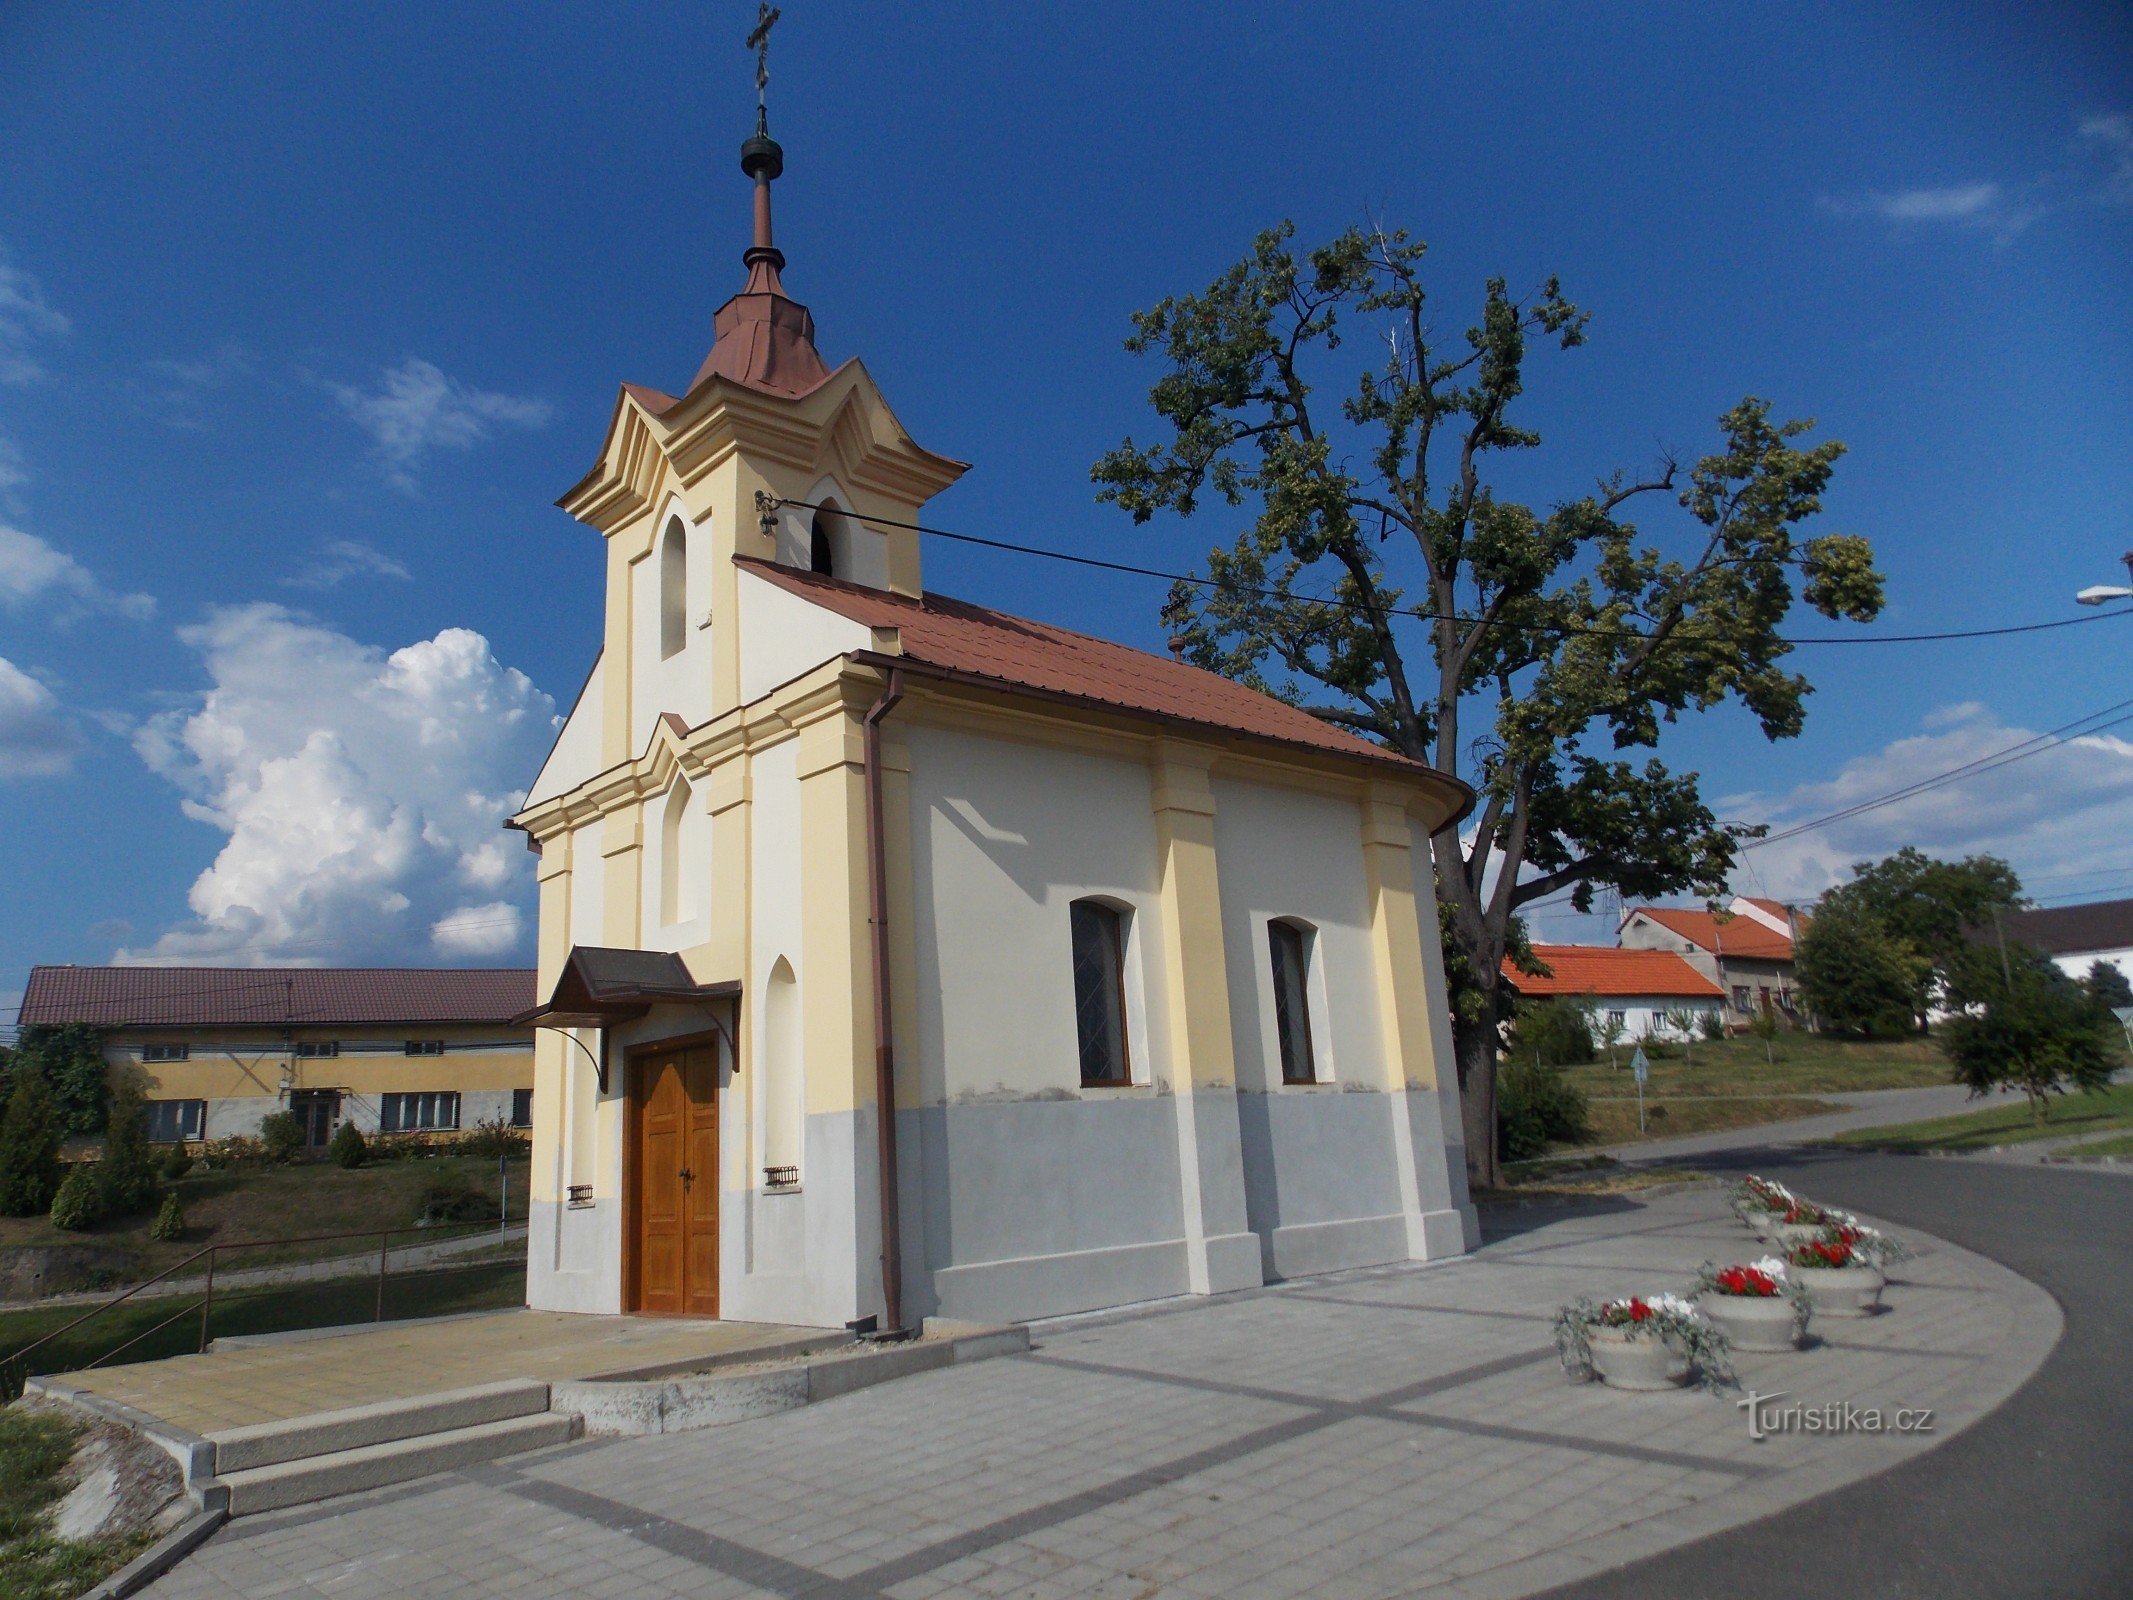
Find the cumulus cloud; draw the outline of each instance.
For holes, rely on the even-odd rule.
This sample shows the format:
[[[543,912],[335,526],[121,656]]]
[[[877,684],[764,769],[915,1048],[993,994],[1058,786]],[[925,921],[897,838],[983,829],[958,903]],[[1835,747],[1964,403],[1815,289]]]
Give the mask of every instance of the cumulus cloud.
[[[1823,209],[1835,215],[1874,218],[1902,227],[1948,227],[1988,234],[2003,245],[2049,214],[2075,208],[2133,204],[2133,115],[2113,114],[2088,117],[2079,123],[2070,160],[2062,166],[2018,182],[1983,180],[1822,198]]]
[[[376,390],[334,383],[327,385],[349,418],[370,436],[378,464],[390,484],[412,493],[417,488],[417,474],[432,451],[439,449],[467,450],[488,438],[497,428],[530,429],[544,426],[552,412],[547,402],[478,389],[455,380],[427,360],[411,359],[383,371]]]
[[[4,658],[0,658],[0,779],[58,776],[68,771],[81,741],[61,713],[56,698],[43,683]]]
[[[331,589],[354,577],[379,577],[405,581],[412,579],[410,571],[400,560],[367,544],[349,540],[332,540],[321,545],[315,560],[301,572],[283,580],[286,586],[310,589]]]
[[[259,603],[217,611],[179,637],[202,655],[210,685],[195,704],[153,717],[135,733],[135,747],[148,766],[178,788],[184,813],[221,831],[227,841],[188,893],[192,919],[117,959],[149,962],[410,961],[501,957],[518,949],[525,927],[515,899],[531,891],[530,856],[510,853],[500,829],[554,735],[555,704],[521,673],[498,663],[482,635],[457,627],[388,654],[281,607]]]
[[[0,523],[0,603],[14,610],[34,604],[63,621],[84,612],[103,612],[142,620],[154,613],[155,601],[150,595],[117,593],[106,589],[94,575],[73,558],[34,535]]]
[[[46,303],[41,285],[30,274],[14,265],[4,245],[0,245],[0,383],[19,385],[35,382],[45,374],[35,355],[35,347],[44,340],[65,335],[70,329],[69,319]]]
[[[2133,741],[2107,729],[1806,833],[1747,851],[1735,888],[1789,899],[1810,897],[1848,878],[1851,865],[1911,845],[1942,858],[1987,852],[2007,858],[2038,893],[2129,860],[2122,842],[2133,838]],[[1946,706],[1927,719],[1919,732],[1847,762],[1832,777],[1780,793],[1734,795],[1718,803],[1721,814],[1769,821],[1775,830],[1846,808],[2025,743],[2041,731],[2007,722],[1980,704]]]

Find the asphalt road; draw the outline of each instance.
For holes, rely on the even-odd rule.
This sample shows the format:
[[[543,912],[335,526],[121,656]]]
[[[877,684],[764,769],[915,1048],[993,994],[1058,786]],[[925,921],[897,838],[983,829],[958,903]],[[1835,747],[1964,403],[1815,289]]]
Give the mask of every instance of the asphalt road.
[[[1765,1151],[1698,1161],[1706,1170],[1756,1169],[1820,1199],[1917,1226],[2003,1263],[2055,1295],[2066,1315],[2064,1337],[2035,1378],[1998,1410],[1921,1458],[1783,1513],[1555,1591],[1547,1600],[1768,1600],[1804,1596],[1846,1596],[2076,1600],[2133,1595],[2133,1290],[2133,1183],[2116,1174],[1913,1157]]]

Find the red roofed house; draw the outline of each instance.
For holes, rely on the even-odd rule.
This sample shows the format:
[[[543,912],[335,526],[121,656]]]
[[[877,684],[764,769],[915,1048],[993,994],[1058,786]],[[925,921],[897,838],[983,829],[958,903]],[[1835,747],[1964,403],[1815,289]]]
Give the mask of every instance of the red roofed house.
[[[1179,661],[931,592],[921,578],[922,508],[967,468],[914,442],[860,361],[824,362],[809,311],[786,294],[769,209],[783,154],[760,125],[741,153],[756,194],[745,285],[715,314],[712,350],[680,396],[625,385],[595,466],[559,503],[601,541],[605,597],[558,584],[556,614],[604,620],[602,652],[515,822],[540,856],[539,1016],[529,1299],[537,1308],[911,1326],[923,1315],[1016,1319],[1257,1284],[1270,1277],[1453,1254],[1473,1240],[1428,845],[1473,799],[1463,785],[1269,697]]]
[[[1506,960],[1503,976],[1522,997],[1533,999],[1566,999],[1583,1004],[1592,1012],[1597,1037],[1629,1042],[1652,1038],[1667,1040],[1700,1036],[1702,1016],[1723,1011],[1721,988],[1679,955],[1663,951],[1568,945],[1533,945],[1533,954],[1551,970],[1547,977],[1523,973]],[[1675,1023],[1686,1012],[1695,1018],[1686,1030]],[[1610,1036],[1603,1025],[1611,1023],[1615,1031]]]
[[[1772,1014],[1796,1027],[1807,1023],[1797,1003],[1794,973],[1794,938],[1810,921],[1778,901],[1737,895],[1723,911],[1642,906],[1629,909],[1617,935],[1623,948],[1675,952],[1725,993],[1727,1026],[1739,1029],[1756,1015]]]
[[[532,1125],[533,1030],[515,1019],[534,1005],[534,974],[530,969],[212,968],[169,966],[33,967],[18,1016],[23,1027],[77,1023],[103,1029],[106,1060],[145,1074],[150,1136],[165,1143],[256,1134],[263,1117],[280,1109],[297,1115],[311,1147],[323,1147],[344,1119],[368,1134],[469,1129],[484,1121]]]

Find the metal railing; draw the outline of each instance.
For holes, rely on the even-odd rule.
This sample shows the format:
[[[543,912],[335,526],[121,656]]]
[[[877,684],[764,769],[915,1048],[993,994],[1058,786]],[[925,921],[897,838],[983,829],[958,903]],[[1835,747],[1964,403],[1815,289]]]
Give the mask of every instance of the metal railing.
[[[217,1268],[223,1253],[326,1244],[357,1240],[376,1240],[379,1246],[372,1322],[383,1323],[393,1236],[419,1233],[423,1238],[410,1248],[449,1241],[436,1237],[449,1232],[463,1238],[493,1231],[499,1241],[507,1238],[512,1219],[505,1215],[492,1220],[412,1225],[303,1236],[225,1242],[207,1245],[153,1276],[89,1308],[83,1314],[0,1359],[0,1404],[18,1397],[29,1374],[28,1362],[35,1353],[163,1283],[206,1263],[202,1294],[88,1362],[55,1370],[86,1371],[103,1365],[146,1339],[198,1313],[199,1334],[195,1353],[205,1353],[211,1341],[210,1324],[215,1301]],[[355,1260],[354,1252],[284,1263],[298,1269]],[[280,1285],[263,1283],[224,1291],[228,1294],[248,1288],[272,1288]],[[494,1264],[475,1261],[474,1268]]]

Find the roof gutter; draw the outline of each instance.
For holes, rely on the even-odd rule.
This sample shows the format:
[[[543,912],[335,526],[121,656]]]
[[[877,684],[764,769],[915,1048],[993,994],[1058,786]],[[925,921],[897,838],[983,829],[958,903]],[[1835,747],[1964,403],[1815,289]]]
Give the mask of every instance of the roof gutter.
[[[888,898],[880,725],[904,696],[903,669],[892,665],[884,689],[862,719],[869,864],[869,924],[873,989],[882,1282],[884,1301],[884,1333],[894,1333],[903,1329],[894,1060],[888,932]]]

